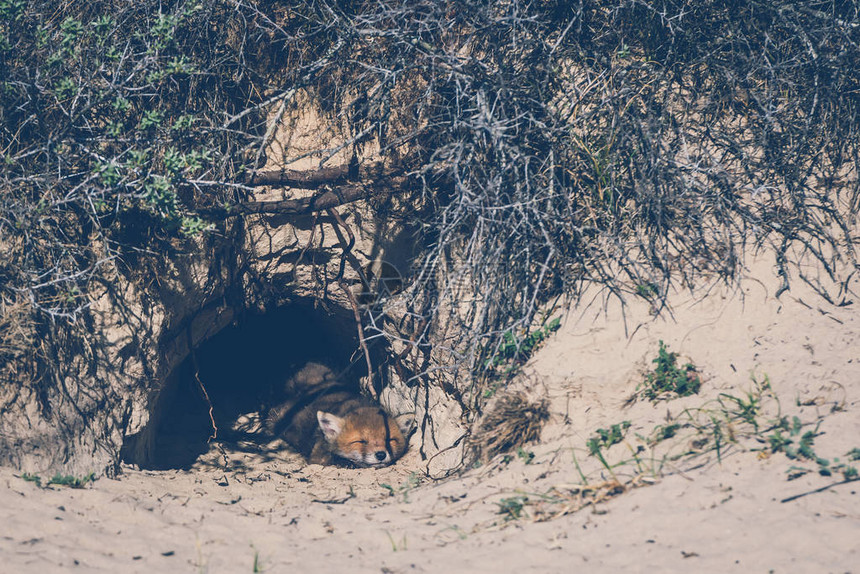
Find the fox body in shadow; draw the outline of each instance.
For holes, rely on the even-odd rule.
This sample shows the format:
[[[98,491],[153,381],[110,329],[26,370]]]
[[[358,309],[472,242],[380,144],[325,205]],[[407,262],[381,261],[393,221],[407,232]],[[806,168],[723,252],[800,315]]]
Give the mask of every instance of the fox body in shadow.
[[[403,433],[397,424],[378,403],[362,396],[356,390],[341,383],[329,368],[317,363],[309,363],[287,382],[285,389],[288,400],[270,411],[266,425],[272,434],[279,435],[305,457],[308,462],[318,464],[336,464],[344,462],[363,467],[379,467],[389,465],[402,455],[406,447]]]

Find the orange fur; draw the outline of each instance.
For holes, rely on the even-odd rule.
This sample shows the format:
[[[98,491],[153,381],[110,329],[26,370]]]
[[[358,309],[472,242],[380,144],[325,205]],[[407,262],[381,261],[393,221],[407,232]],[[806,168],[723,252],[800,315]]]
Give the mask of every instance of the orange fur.
[[[406,443],[401,429],[379,404],[338,382],[331,370],[321,364],[309,363],[286,384],[289,400],[272,411],[269,417],[269,430],[280,435],[312,463],[323,464],[349,463],[356,466],[379,467],[391,464],[406,451]]]

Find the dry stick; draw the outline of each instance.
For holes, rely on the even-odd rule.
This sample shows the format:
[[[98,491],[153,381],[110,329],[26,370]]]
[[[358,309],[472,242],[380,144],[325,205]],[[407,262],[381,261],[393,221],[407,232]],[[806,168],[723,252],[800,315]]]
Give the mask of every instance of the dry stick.
[[[300,170],[280,169],[255,173],[248,179],[247,184],[251,186],[264,186],[269,185],[281,187],[308,188],[315,188],[322,185],[343,183],[350,179],[350,165],[340,165],[310,170]],[[359,177],[370,177],[376,179],[383,174],[383,166],[381,161],[360,169]]]
[[[417,340],[423,332],[427,323],[426,318],[422,317],[417,327],[409,338],[408,343],[402,352],[396,354],[393,362],[395,370],[403,383],[406,383],[416,376],[412,370],[404,366],[403,362],[414,349],[417,349]],[[403,369],[407,369],[411,372],[408,377]]]
[[[430,437],[434,444],[438,449],[438,444],[435,437],[435,431],[434,422],[430,414],[430,382],[427,373],[431,358],[431,352],[426,349],[422,351],[416,347],[416,356],[420,353],[423,357],[423,362],[420,366],[420,372],[424,373],[424,411],[421,424],[421,445],[419,449],[419,453],[423,460],[428,460],[427,465],[428,475],[429,473],[429,467],[433,457],[429,460],[426,452],[424,448],[425,439],[429,424]]]
[[[298,267],[301,263],[307,251],[313,244],[315,237],[317,224],[319,216],[319,213],[314,213],[314,217],[312,222],[310,234],[307,245],[302,249],[295,263],[294,262],[292,273],[293,281],[296,282],[298,277],[297,272]]]
[[[352,253],[352,249],[355,243],[355,236],[335,208],[331,208],[326,211],[335,221],[333,228],[337,236],[343,250],[343,255],[357,274],[366,293],[370,293],[370,286],[366,276],[358,260]],[[338,277],[338,281],[342,280],[343,272],[343,260],[342,258]],[[348,242],[344,238],[341,230],[345,231],[349,238]]]
[[[218,429],[214,419],[213,412],[214,409],[206,389],[199,376],[199,370],[196,359],[196,352],[192,349],[191,354],[194,372],[194,376],[197,383],[203,394],[205,400],[208,406],[208,412],[212,429],[212,433],[207,440],[207,444],[217,438]]]
[[[367,387],[373,399],[378,399],[378,394],[374,384],[372,364],[369,351],[364,337],[360,311],[354,295],[344,281],[343,274],[345,269],[344,258],[348,261],[361,280],[365,292],[369,292],[369,284],[357,259],[351,252],[355,242],[355,237],[336,209],[332,208],[326,211],[334,221],[332,225],[343,252],[336,281],[348,298],[353,310],[359,341],[365,357],[368,373],[368,382]],[[349,240],[344,237],[342,230],[347,233]]]
[[[404,361],[413,350],[418,354],[420,352],[418,343],[418,339],[426,328],[427,322],[426,316],[422,318],[417,327],[409,338],[406,348],[402,351],[394,355],[393,365],[398,377],[405,383],[414,379],[421,381],[421,375],[416,373],[410,368],[404,365]],[[456,400],[465,413],[468,410],[463,400],[462,394],[456,387],[443,379],[440,383],[444,391]],[[421,424],[422,434],[426,431],[426,418],[429,412],[429,381],[424,380],[425,394],[425,414]],[[423,460],[428,459],[422,445],[419,450]],[[452,446],[456,446],[466,435],[462,435]],[[441,453],[448,449],[439,452],[434,457]],[[408,376],[405,371],[409,371]]]
[[[802,493],[785,498],[780,501],[782,503],[790,502],[805,496],[817,493],[822,492],[836,486],[849,483],[858,481],[860,479],[856,478],[851,478],[845,480],[839,481],[819,488],[814,490]]]
[[[215,422],[213,412],[214,409],[206,388],[199,376],[199,367],[191,333],[191,328],[190,325],[187,332],[188,336],[188,343],[190,351],[190,356],[195,379],[202,392],[205,401],[209,408],[208,412],[213,433],[208,437],[207,444],[217,438],[218,427]]]
[[[378,190],[367,186],[349,184],[335,190],[327,190],[310,197],[272,201],[252,201],[228,207],[228,214],[270,213],[281,214],[304,214],[327,209],[369,197]]]
[[[400,177],[394,177],[378,181],[371,185],[355,184],[347,183],[342,185],[337,184],[334,189],[321,190],[313,196],[300,198],[269,201],[252,201],[218,207],[200,208],[196,211],[200,214],[213,217],[228,217],[253,214],[301,215],[324,210],[371,197],[378,194],[393,194],[402,190],[406,178]],[[309,184],[291,186],[285,183],[271,183],[277,187],[308,187]]]
[[[369,351],[363,333],[363,327],[358,306],[353,294],[343,280],[339,280],[338,284],[342,289],[346,295],[353,309],[356,326],[360,345],[363,350],[367,364],[368,374],[368,388],[371,395],[374,400],[378,400],[378,395],[373,380],[373,371]]]
[[[283,116],[286,110],[288,101],[292,100],[296,93],[296,89],[294,88],[284,93],[283,97],[275,116],[271,121],[264,136],[255,158],[254,165],[254,170],[260,165],[260,161],[265,153],[265,149],[269,146],[275,134]]]
[[[188,342],[190,350],[190,356],[195,379],[202,392],[205,401],[208,406],[208,413],[212,429],[212,433],[207,440],[207,445],[217,438],[218,430],[213,414],[214,408],[205,386],[199,376],[199,366],[197,361],[195,348],[192,343],[191,328],[189,327],[188,332]],[[219,443],[217,446],[224,462],[224,466],[227,467],[229,463],[229,459],[223,446]]]

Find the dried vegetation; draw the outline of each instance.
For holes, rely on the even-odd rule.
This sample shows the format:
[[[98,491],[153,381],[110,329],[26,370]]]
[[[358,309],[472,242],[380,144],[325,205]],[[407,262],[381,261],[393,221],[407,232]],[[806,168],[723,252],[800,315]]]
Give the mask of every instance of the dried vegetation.
[[[63,406],[70,434],[86,427],[111,449],[123,427],[124,390],[104,387],[105,373],[117,368],[117,351],[98,332],[94,301],[113,309],[120,329],[172,305],[158,277],[196,255],[230,269],[210,299],[228,295],[240,307],[258,294],[242,241],[246,214],[313,215],[313,227],[339,233],[340,252],[317,277],[320,282],[344,283],[344,268],[365,282],[339,209],[361,199],[379,216],[414,226],[419,247],[398,294],[355,309],[367,340],[389,345],[395,366],[408,385],[438,385],[470,411],[481,403],[486,380],[438,378],[442,372],[479,374],[507,344],[526,340],[540,308],[555,300],[574,301],[585,283],[598,282],[619,297],[647,290],[658,306],[672,286],[691,287],[704,279],[734,280],[746,250],[772,246],[786,289],[795,278],[808,282],[836,304],[848,297],[841,269],[855,270],[860,69],[860,16],[854,2],[764,2],[595,0],[580,2],[351,2],[338,0],[173,2],[142,0],[134,3],[0,0],[0,295],[4,302],[0,324],[3,360],[21,365],[3,373],[42,397],[42,416],[53,421]],[[299,105],[315,107],[329,137],[298,159],[316,161],[319,170],[263,172],[275,132],[303,112]],[[263,184],[313,190],[310,197],[258,202],[254,192]],[[113,412],[115,421],[92,429],[91,409]],[[811,258],[822,264],[826,277],[809,276],[802,264]],[[127,284],[140,295],[129,309]],[[64,384],[69,379],[79,380],[74,394]],[[19,354],[18,343],[40,348]],[[350,165],[331,165],[346,155]]]

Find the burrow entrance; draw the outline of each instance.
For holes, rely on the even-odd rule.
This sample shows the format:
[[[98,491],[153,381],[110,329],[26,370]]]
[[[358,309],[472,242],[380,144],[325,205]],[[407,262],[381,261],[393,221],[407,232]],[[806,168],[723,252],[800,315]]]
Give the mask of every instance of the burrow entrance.
[[[210,401],[217,430],[217,440],[235,447],[241,443],[267,444],[272,438],[261,423],[269,408],[283,401],[283,385],[288,378],[311,361],[324,363],[340,374],[343,382],[358,387],[359,378],[367,374],[364,357],[360,350],[352,314],[330,314],[313,308],[312,304],[292,304],[261,315],[249,315],[233,326],[226,328],[199,346],[193,357],[189,355],[168,377],[151,413],[149,427],[124,444],[124,461],[149,469],[189,468],[200,455],[208,451],[213,430],[209,409]],[[149,443],[146,449],[132,447],[144,434]]]

